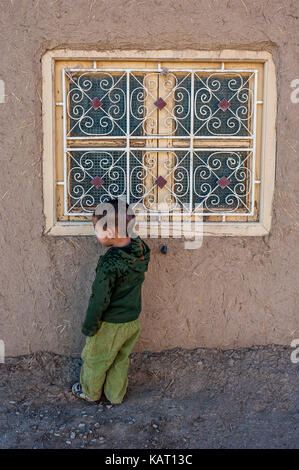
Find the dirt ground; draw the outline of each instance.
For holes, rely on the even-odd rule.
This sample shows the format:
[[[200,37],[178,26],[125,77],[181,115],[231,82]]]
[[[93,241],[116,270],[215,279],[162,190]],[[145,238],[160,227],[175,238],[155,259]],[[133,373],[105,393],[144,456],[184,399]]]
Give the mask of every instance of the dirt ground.
[[[0,448],[110,448],[114,449],[147,448],[151,449],[226,448],[299,448],[298,416],[299,408],[298,379],[299,364],[293,364],[290,359],[291,348],[275,345],[239,350],[219,350],[198,348],[193,350],[174,349],[162,352],[137,352],[132,354],[129,378],[128,399],[120,406],[90,404],[73,397],[70,391],[72,383],[78,380],[81,358],[61,356],[45,352],[7,359],[5,364],[0,364],[1,371],[0,398],[1,405],[0,426]]]

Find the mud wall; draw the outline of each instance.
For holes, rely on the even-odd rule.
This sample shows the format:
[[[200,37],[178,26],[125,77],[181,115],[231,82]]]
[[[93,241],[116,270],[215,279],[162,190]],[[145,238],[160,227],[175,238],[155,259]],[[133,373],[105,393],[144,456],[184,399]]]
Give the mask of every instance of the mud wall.
[[[298,187],[298,105],[291,102],[291,81],[299,77],[298,60],[296,53],[298,7],[295,1],[239,0],[218,1],[188,0],[139,1],[135,0],[1,0],[0,18],[1,78],[5,83],[5,103],[0,104],[1,177],[1,220],[0,231],[1,249],[0,338],[5,341],[7,356],[46,350],[66,354],[78,354],[85,342],[79,330],[86,309],[100,248],[94,237],[51,237],[42,235],[44,223],[42,185],[41,56],[46,50],[65,47],[97,50],[116,49],[241,49],[266,50],[272,53],[277,73],[278,96],[277,135],[277,164],[272,229],[270,235],[263,237],[206,237],[200,250],[185,250],[182,240],[167,240],[168,253],[165,257],[159,251],[162,241],[151,238],[152,260],[143,290],[142,334],[135,349],[157,351],[178,346],[189,348],[198,347],[238,348],[268,343],[287,344],[298,335],[298,232],[299,226]]]

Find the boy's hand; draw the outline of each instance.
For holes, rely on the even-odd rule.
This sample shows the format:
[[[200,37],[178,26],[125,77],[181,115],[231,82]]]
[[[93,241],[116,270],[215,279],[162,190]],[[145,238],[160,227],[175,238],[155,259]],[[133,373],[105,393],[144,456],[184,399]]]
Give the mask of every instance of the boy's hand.
[[[89,330],[83,326],[81,330],[82,333],[86,336],[91,337],[95,335],[97,333],[98,329],[94,330]]]

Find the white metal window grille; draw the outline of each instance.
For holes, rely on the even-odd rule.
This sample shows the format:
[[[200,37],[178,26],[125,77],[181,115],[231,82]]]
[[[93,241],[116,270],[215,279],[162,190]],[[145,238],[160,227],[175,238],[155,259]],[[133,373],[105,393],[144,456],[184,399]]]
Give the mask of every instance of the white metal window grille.
[[[206,68],[201,69],[163,68],[158,64],[154,69],[106,68],[62,68],[63,101],[63,149],[64,181],[59,182],[64,186],[64,215],[80,216],[91,215],[93,208],[110,197],[125,197],[128,203],[133,203],[141,215],[155,214],[159,215],[202,214],[207,221],[210,216],[222,216],[223,223],[231,215],[246,217],[254,215],[255,188],[259,181],[255,178],[257,83],[257,70],[242,69]]]

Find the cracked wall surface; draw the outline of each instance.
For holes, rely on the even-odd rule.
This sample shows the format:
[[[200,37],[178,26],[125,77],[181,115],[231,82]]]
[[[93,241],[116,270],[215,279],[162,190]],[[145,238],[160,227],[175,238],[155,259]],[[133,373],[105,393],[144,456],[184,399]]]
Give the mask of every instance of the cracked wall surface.
[[[1,249],[0,338],[4,340],[7,355],[18,355],[43,350],[64,354],[79,354],[84,343],[80,328],[86,310],[95,268],[101,249],[94,237],[51,237],[42,235],[44,223],[42,185],[42,167],[41,56],[46,50],[63,47],[98,50],[113,49],[237,49],[266,50],[272,53],[276,68],[278,92],[276,178],[271,234],[264,237],[205,237],[201,250],[185,250],[183,240],[166,240],[169,253],[165,256],[158,251],[165,240],[152,239],[148,241],[152,251],[151,263],[143,289],[142,333],[135,349],[156,351],[176,347],[213,347],[225,349],[272,343],[289,345],[292,339],[299,337],[298,320],[298,232],[299,228],[298,181],[298,105],[291,101],[291,81],[299,77],[298,52],[298,7],[297,1],[261,0],[196,1],[78,0],[1,0],[0,18],[1,78],[5,84],[5,101],[0,103],[1,181]]]

